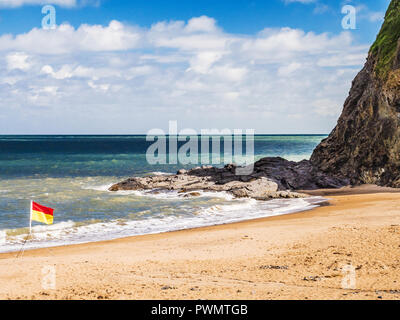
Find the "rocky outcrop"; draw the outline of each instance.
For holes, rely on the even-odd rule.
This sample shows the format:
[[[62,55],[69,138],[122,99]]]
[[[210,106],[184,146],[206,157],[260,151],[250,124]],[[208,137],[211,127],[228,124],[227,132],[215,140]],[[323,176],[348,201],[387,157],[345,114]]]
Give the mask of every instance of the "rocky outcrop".
[[[333,178],[321,172],[315,170],[309,161],[293,162],[280,158],[263,158],[254,164],[254,169],[252,173],[244,176],[240,175],[236,175],[236,165],[228,165],[223,168],[207,167],[199,167],[188,171],[184,170],[180,170],[176,175],[160,176],[138,177],[131,178],[110,187],[109,191],[132,190],[174,190],[187,193],[200,190],[209,191],[223,191],[228,192],[237,197],[249,197],[261,200],[266,200],[276,198],[296,198],[305,196],[290,190],[326,188],[334,188],[346,185],[348,181],[341,179]]]
[[[218,192],[225,191],[230,193],[239,198],[250,197],[261,199],[274,198],[279,197],[277,193],[278,185],[270,179],[265,178],[257,179],[253,181],[233,181],[223,184],[219,184],[214,181],[213,176],[204,177],[187,174],[179,174],[181,175],[161,176],[139,177],[129,179],[115,185],[110,188],[110,191],[129,190],[151,190],[156,192],[160,190],[175,190],[187,196],[197,196],[201,194],[194,192],[200,190]],[[300,197],[300,195],[287,193],[287,197]]]
[[[348,178],[351,184],[374,184],[385,186],[400,187],[400,31],[400,0],[392,0],[385,17],[385,21],[377,38],[370,50],[367,61],[364,67],[354,80],[349,95],[344,105],[343,111],[336,126],[327,139],[323,140],[314,151],[311,158],[312,165],[326,174],[340,178]]]

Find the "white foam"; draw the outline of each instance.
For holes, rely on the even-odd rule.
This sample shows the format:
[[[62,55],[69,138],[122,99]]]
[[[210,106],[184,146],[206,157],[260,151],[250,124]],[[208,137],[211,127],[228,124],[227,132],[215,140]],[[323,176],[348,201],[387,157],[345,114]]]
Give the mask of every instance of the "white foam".
[[[152,173],[149,175],[160,176],[165,176],[174,175],[171,173],[163,172],[159,172],[158,171],[154,172],[150,172]]]
[[[108,192],[113,195],[119,196],[120,195],[133,195],[141,197],[150,197],[158,199],[169,200],[173,200],[180,199],[185,197],[190,198],[190,193],[193,191],[187,192],[180,192],[173,190],[163,190],[159,189],[145,190],[129,190],[109,191],[109,188],[115,183],[107,183],[109,184],[95,185],[91,185],[82,187],[82,189],[87,190],[101,191]],[[198,197],[204,197],[221,198],[227,200],[232,200],[234,197],[230,193],[222,191],[221,192],[205,191],[200,190],[195,192],[200,194]],[[170,173],[160,172],[152,172],[153,175],[171,175]]]
[[[93,186],[87,186],[81,188],[85,190],[104,191],[108,191],[108,189],[114,184],[112,183],[110,184],[99,185]]]
[[[186,229],[207,226],[223,224],[259,218],[280,215],[312,209],[320,203],[326,200],[320,197],[312,197],[304,199],[277,199],[269,201],[259,201],[252,199],[233,199],[229,204],[214,205],[208,208],[200,210],[191,214],[169,215],[154,217],[149,217],[133,220],[116,220],[105,222],[98,222],[90,224],[78,226],[72,221],[63,222],[50,226],[34,226],[33,231],[34,239],[29,241],[25,244],[25,249],[56,246],[71,244],[83,243],[107,240],[137,235],[152,234]],[[0,246],[0,252],[15,251],[20,250],[22,241],[26,235],[19,235],[17,236],[8,236],[6,243]]]
[[[230,193],[222,191],[221,192],[203,191],[194,191],[200,195],[196,196],[191,196],[192,191],[188,192],[180,192],[173,190],[159,190],[155,189],[153,190],[131,190],[125,191],[121,190],[121,191],[112,192],[112,194],[117,195],[133,195],[141,197],[148,197],[165,200],[174,200],[181,199],[185,198],[189,200],[195,198],[219,198],[227,200],[232,200],[234,197]]]

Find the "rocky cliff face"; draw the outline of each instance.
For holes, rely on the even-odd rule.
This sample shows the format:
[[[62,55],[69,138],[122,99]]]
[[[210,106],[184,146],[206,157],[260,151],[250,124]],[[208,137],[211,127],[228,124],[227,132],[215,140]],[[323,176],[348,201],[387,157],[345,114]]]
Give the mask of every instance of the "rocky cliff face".
[[[385,17],[385,21],[377,38],[370,50],[367,61],[364,67],[354,80],[349,96],[345,102],[343,111],[336,126],[329,136],[315,149],[311,158],[311,164],[328,175],[348,178],[352,184],[370,183],[387,186],[400,187],[400,0],[392,0]]]

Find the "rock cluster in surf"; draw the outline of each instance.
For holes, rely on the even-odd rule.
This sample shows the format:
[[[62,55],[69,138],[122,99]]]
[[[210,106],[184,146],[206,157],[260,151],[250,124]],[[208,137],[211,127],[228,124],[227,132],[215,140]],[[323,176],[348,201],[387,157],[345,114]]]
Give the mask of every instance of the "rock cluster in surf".
[[[304,197],[304,194],[291,191],[290,190],[325,188],[333,188],[345,185],[343,180],[331,177],[321,172],[314,170],[309,161],[293,162],[280,158],[264,158],[254,163],[254,168],[252,173],[248,175],[236,175],[236,165],[228,165],[223,168],[217,168],[209,166],[200,167],[189,170],[179,170],[177,175],[137,177],[131,178],[116,184],[110,187],[109,191],[132,190],[174,190],[180,192],[192,192],[200,190],[209,191],[223,191],[228,192],[237,197],[248,197],[262,200],[266,200],[276,198],[295,198]]]

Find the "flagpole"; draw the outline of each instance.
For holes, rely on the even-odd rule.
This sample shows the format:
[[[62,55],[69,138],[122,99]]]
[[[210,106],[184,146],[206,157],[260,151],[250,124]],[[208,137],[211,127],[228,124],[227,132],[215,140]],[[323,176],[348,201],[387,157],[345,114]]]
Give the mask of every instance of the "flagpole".
[[[27,237],[25,239],[20,250],[17,255],[16,258],[21,258],[24,252],[24,247],[28,239],[29,238],[31,237],[32,225],[32,214],[33,202],[31,199],[30,204],[30,210],[29,233]]]
[[[31,235],[32,229],[32,214],[33,202],[31,199],[30,206],[30,215],[29,230],[29,236]]]

